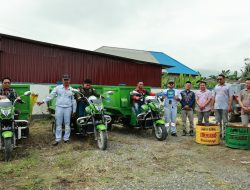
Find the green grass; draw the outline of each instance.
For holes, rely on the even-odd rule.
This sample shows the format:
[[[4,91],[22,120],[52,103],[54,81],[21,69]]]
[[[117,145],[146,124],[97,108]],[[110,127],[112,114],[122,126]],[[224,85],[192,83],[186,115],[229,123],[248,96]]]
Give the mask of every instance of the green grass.
[[[37,152],[35,151],[28,156],[28,158],[24,158],[20,160],[9,162],[2,162],[0,165],[0,177],[3,178],[7,176],[7,175],[20,176],[28,170],[29,170],[36,167],[39,164],[40,160],[40,159]]]
[[[43,179],[36,175],[33,175],[33,176],[26,178],[25,179],[20,181],[15,185],[16,187],[16,188],[24,190],[37,190],[48,189],[48,186],[45,184],[47,184],[44,179]]]

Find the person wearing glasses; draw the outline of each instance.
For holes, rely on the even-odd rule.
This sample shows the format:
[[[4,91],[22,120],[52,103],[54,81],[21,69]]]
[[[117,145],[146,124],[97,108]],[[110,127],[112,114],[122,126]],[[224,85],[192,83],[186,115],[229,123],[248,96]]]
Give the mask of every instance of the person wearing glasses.
[[[223,135],[225,129],[228,124],[228,112],[230,112],[232,111],[232,107],[233,93],[230,87],[230,84],[225,83],[225,75],[221,74],[217,77],[218,84],[216,85],[212,94],[213,100],[212,104],[214,108],[216,122],[220,125],[221,132],[221,136],[224,137],[224,133]],[[223,130],[223,134],[222,132]]]
[[[13,103],[16,98],[18,98],[18,96],[15,90],[11,88],[10,89],[11,83],[11,79],[9,77],[5,77],[1,80],[2,84],[2,88],[0,88],[0,99],[4,99],[7,98]]]
[[[174,81],[170,80],[168,83],[168,87],[167,89],[162,91],[163,95],[163,96],[165,99],[164,103],[164,107],[165,123],[166,121],[165,126],[167,130],[168,132],[169,130],[170,129],[171,136],[177,137],[176,125],[177,107],[178,103],[181,99],[181,96],[178,90],[174,88]]]
[[[85,116],[85,109],[88,104],[86,100],[86,99],[83,98],[82,95],[87,98],[91,97],[89,96],[94,96],[99,97],[100,95],[100,93],[99,95],[93,87],[92,89],[92,80],[88,79],[85,79],[82,86],[78,89],[81,94],[76,93],[75,96],[76,101],[77,99],[77,117],[81,117]]]
[[[70,78],[68,74],[64,74],[62,80],[63,84],[61,85],[56,86],[52,91],[49,96],[48,96],[41,102],[36,102],[39,106],[51,100],[56,97],[55,120],[56,118],[56,132],[55,134],[56,138],[54,144],[53,142],[53,146],[57,146],[61,141],[62,137],[62,125],[64,120],[65,130],[65,131],[63,139],[64,139],[64,143],[68,143],[69,141],[71,129],[70,127],[71,119],[71,115],[75,115],[76,107],[76,102],[74,96],[73,89],[70,85]]]

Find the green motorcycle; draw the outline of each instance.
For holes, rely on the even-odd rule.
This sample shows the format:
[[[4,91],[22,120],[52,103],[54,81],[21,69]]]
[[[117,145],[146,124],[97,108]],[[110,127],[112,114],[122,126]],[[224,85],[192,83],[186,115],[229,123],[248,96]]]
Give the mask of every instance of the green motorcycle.
[[[166,139],[167,137],[167,131],[165,126],[165,122],[162,118],[161,114],[162,110],[161,103],[159,98],[155,96],[146,96],[144,101],[144,97],[139,97],[145,102],[141,106],[141,113],[136,116],[134,112],[132,112],[130,123],[132,126],[136,127],[136,126],[143,129],[151,129],[152,127],[155,136],[157,140],[162,141]],[[138,92],[134,91],[129,94],[133,95],[140,95]]]
[[[17,140],[24,138],[27,138],[29,134],[28,121],[26,120],[16,120],[15,115],[15,104],[20,101],[22,100],[18,99],[17,99],[12,103],[9,99],[5,98],[7,99],[1,99],[0,102],[0,149],[4,151],[4,155],[5,161],[10,161],[11,159],[12,150],[17,146]],[[28,96],[32,93],[30,91],[26,91],[21,97],[24,96]]]
[[[85,135],[94,134],[95,140],[97,140],[97,144],[100,149],[102,150],[106,150],[108,143],[108,138],[107,129],[108,125],[111,121],[111,117],[110,116],[105,114],[104,109],[102,98],[102,96],[99,97],[91,96],[88,98],[84,97],[82,93],[81,93],[76,90],[73,91],[82,95],[82,98],[84,98],[88,104],[88,105],[85,109],[86,116],[77,118],[77,122],[76,120],[77,126],[81,129],[78,129],[79,133]],[[107,94],[112,94],[112,91],[108,91]]]

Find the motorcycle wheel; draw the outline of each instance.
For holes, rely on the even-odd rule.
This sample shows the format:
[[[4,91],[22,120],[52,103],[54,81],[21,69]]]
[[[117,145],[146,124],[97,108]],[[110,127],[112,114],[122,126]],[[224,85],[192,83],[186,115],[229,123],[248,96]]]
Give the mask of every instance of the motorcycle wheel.
[[[12,145],[12,138],[4,138],[4,144],[5,150],[4,151],[5,161],[10,161],[11,159]]]
[[[107,131],[98,131],[97,134],[98,136],[97,141],[98,147],[102,150],[106,150],[107,148]]]
[[[166,139],[167,137],[167,131],[165,126],[163,125],[158,125],[157,125],[155,130],[154,128],[154,134],[157,140],[162,141]]]

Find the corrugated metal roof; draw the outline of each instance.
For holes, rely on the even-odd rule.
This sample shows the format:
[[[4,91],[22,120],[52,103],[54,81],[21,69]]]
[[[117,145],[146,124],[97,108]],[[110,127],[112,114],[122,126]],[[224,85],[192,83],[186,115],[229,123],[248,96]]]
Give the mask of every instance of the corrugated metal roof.
[[[177,74],[198,75],[198,72],[197,72],[183,64],[162,52],[147,51],[143,50],[139,50],[123,48],[121,48],[104,46],[94,51],[107,54],[114,55],[127,58],[133,59],[135,60],[149,62],[164,65],[169,68],[166,69],[168,73],[175,74]]]
[[[198,72],[197,72],[183,64],[169,56],[164,53],[160,52],[155,52],[151,51],[150,53],[162,64],[170,65],[174,67],[168,68],[166,69],[168,73],[173,74],[181,74],[194,75],[198,75]]]
[[[152,56],[150,52],[142,50],[129,49],[125,48],[110,47],[106,46],[103,46],[95,50],[95,52],[104,53],[109,55],[113,55],[122,57],[136,60],[140,61],[153,63],[158,64],[162,64],[153,56]],[[163,64],[167,66],[169,65],[165,64]]]

